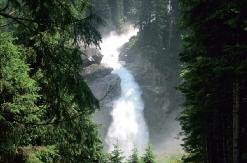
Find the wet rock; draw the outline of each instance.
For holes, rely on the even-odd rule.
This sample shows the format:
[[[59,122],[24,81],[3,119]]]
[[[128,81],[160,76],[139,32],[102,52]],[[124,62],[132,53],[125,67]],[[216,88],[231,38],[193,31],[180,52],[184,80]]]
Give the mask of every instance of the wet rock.
[[[100,109],[99,111],[95,113],[94,118],[95,122],[101,126],[100,131],[102,138],[104,138],[107,132],[109,126],[112,120],[111,113],[113,106],[113,102],[120,96],[121,92],[121,87],[120,85],[121,81],[118,75],[110,73],[112,72],[112,68],[108,68],[101,65],[95,64],[93,64],[83,69],[82,76],[87,83],[95,97],[99,100],[100,104]]]
[[[90,60],[94,61],[95,63],[100,64],[101,60],[102,60],[103,56],[99,50],[98,48],[87,48],[86,51],[86,53]]]
[[[101,65],[95,64],[93,64],[83,69],[82,73],[82,77],[86,80],[88,81],[92,81],[96,80],[100,78],[102,78],[110,74],[111,74],[112,70],[113,70],[112,68],[108,68]]]
[[[100,102],[104,102],[105,103],[110,102],[120,95],[121,91],[120,86],[120,79],[117,75],[113,74],[107,74],[109,75],[99,77],[97,78],[91,79],[87,81],[88,84],[90,88],[95,96]]]
[[[81,55],[81,57],[83,61],[83,67],[87,67],[93,64],[100,64],[101,60],[102,60],[103,56],[100,52],[99,49],[95,48],[90,47],[92,48],[86,48],[85,53]]]

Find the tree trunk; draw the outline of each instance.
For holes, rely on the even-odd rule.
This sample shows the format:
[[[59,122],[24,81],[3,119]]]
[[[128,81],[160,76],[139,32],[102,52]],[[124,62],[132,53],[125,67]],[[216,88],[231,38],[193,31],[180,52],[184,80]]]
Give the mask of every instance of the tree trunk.
[[[222,153],[223,151],[222,155],[223,153],[223,158],[222,159],[224,163],[228,162],[227,161],[227,145],[226,140],[227,128],[225,126],[225,117],[224,119],[225,115],[224,114],[221,116],[222,120],[221,118],[222,127],[222,131],[221,129],[222,135],[222,150],[223,148]]]
[[[233,84],[233,163],[238,163],[239,161],[239,116],[240,104],[240,100],[239,83],[239,79],[236,79]]]

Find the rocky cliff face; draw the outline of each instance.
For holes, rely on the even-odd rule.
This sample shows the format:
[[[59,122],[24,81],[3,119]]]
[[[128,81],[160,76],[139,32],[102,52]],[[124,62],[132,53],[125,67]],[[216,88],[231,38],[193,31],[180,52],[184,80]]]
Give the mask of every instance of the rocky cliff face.
[[[95,113],[94,119],[96,123],[100,125],[100,131],[102,138],[104,138],[107,132],[107,130],[112,120],[110,113],[111,113],[113,107],[113,103],[120,95],[121,94],[120,79],[116,74],[112,74],[112,69],[100,65],[100,62],[102,57],[100,53],[95,49],[90,49],[92,50],[87,50],[86,56],[84,56],[84,62],[88,63],[84,68],[82,72],[82,76],[89,86],[91,90],[100,103],[100,109],[99,111]],[[91,59],[97,58],[99,60],[93,60]],[[89,63],[89,58],[91,58],[90,62]]]
[[[153,144],[156,150],[162,152],[172,152],[178,149],[181,142],[176,139],[180,130],[179,124],[175,119],[178,117],[180,110],[179,108],[181,104],[181,96],[176,89],[178,82],[176,74],[168,68],[166,72],[163,72],[155,67],[155,63],[150,62],[147,58],[143,57],[142,53],[137,48],[129,48],[127,43],[122,49],[120,59],[127,69],[131,71],[140,87],[142,91],[142,95],[145,105],[144,113],[146,122],[148,126],[150,135],[150,143]],[[96,97],[100,102],[100,111],[95,114],[95,121],[101,125],[101,134],[103,139],[104,139],[112,119],[110,114],[112,110],[114,100],[115,100],[121,95],[120,78],[116,75],[111,73],[112,69],[101,66],[99,63],[91,62],[83,71],[82,75]],[[90,53],[92,59],[94,54],[100,54],[98,53]]]

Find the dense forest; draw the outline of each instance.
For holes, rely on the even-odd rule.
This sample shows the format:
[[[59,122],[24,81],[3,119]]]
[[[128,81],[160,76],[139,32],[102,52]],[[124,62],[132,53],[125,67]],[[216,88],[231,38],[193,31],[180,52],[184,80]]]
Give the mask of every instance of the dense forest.
[[[145,153],[139,153],[135,148],[129,157],[124,157],[117,144],[112,152],[105,151],[103,143],[99,133],[99,127],[92,119],[95,112],[100,109],[99,101],[94,95],[85,81],[81,74],[86,63],[82,58],[87,48],[93,45],[99,49],[102,37],[114,30],[121,34],[127,24],[134,24],[139,30],[138,35],[131,39],[125,50],[127,54],[139,53],[155,67],[164,77],[151,78],[157,86],[166,86],[165,95],[161,97],[169,100],[168,109],[162,112],[157,112],[157,117],[161,114],[173,114],[177,116],[177,111],[182,113],[176,118],[180,122],[184,153],[182,157],[173,162],[206,163],[241,163],[247,162],[247,126],[245,122],[247,118],[247,98],[246,94],[247,90],[247,1],[241,0],[228,1],[216,0],[74,0],[0,0],[0,154],[0,162],[46,162],[119,163],[123,162],[136,163],[158,163],[163,161],[157,159],[152,147],[147,146]],[[165,124],[167,120],[158,118],[152,126]],[[169,130],[150,128],[150,132],[165,132]],[[159,143],[150,141],[151,146]],[[172,160],[162,160],[168,162]]]
[[[239,0],[235,1],[223,1],[219,0],[209,1],[200,1],[180,0],[181,10],[181,23],[185,30],[183,35],[184,45],[184,49],[180,56],[183,63],[182,75],[184,80],[179,89],[184,93],[186,100],[184,105],[185,109],[180,119],[184,133],[186,137],[184,146],[189,155],[186,162],[212,162],[216,163],[225,162],[231,162],[235,163],[247,161],[246,154],[246,141],[247,135],[245,122],[247,115],[245,110],[246,106],[246,74],[247,70],[246,55],[246,36],[247,32],[246,29],[247,11],[246,13],[247,2]]]

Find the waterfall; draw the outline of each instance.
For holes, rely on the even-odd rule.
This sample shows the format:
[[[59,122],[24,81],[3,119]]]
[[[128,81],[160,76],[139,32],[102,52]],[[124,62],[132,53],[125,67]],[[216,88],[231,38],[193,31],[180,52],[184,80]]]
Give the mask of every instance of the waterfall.
[[[112,122],[109,127],[105,140],[108,146],[108,151],[110,152],[114,149],[113,145],[117,144],[122,151],[125,156],[129,156],[135,147],[140,153],[143,153],[149,140],[149,136],[148,129],[145,122],[143,113],[144,105],[141,95],[141,91],[139,86],[130,71],[123,66],[119,61],[119,48],[129,41],[129,39],[137,34],[138,30],[130,26],[128,31],[119,35],[113,31],[108,37],[102,39],[101,49],[101,53],[103,54],[102,64],[109,67],[113,68],[113,72],[119,76],[121,80],[121,97],[114,102],[113,109],[111,113],[112,118]]]

